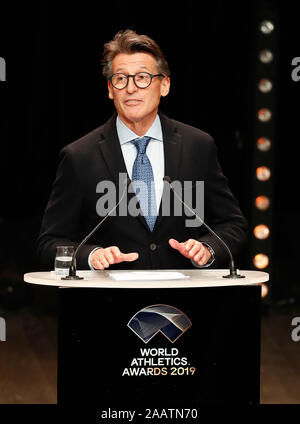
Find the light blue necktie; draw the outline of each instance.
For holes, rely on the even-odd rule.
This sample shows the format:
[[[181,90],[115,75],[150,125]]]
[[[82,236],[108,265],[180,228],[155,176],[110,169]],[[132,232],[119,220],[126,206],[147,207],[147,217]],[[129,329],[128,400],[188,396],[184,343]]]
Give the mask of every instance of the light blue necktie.
[[[151,164],[146,152],[147,146],[152,137],[142,137],[130,141],[135,145],[138,154],[133,165],[132,178],[132,183],[142,211],[148,225],[151,231],[153,230],[157,216],[156,205],[154,182],[153,172]]]

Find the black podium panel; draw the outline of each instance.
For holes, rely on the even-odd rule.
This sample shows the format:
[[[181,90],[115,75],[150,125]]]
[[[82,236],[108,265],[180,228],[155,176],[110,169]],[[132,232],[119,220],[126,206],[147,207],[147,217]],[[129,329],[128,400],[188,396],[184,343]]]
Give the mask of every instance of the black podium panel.
[[[91,403],[109,407],[175,407],[191,408],[200,404],[241,403],[246,404],[259,403],[260,365],[260,286],[249,285],[209,288],[137,289],[63,288],[59,289],[60,307],[59,328],[58,375],[58,403]]]

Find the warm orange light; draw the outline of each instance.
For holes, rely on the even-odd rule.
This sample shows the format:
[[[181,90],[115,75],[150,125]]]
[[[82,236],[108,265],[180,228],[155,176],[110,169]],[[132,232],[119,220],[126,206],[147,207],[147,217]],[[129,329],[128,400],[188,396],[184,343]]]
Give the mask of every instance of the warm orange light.
[[[264,211],[268,209],[270,205],[270,200],[267,196],[261,195],[259,196],[257,196],[255,200],[255,204],[256,208],[262,211]]]
[[[253,259],[254,266],[259,269],[263,269],[267,267],[269,263],[269,259],[267,255],[262,253],[255,255],[255,257]]]
[[[270,169],[266,166],[261,166],[256,169],[256,176],[259,181],[266,181],[270,178],[271,174],[271,173]]]
[[[263,282],[261,285],[261,296],[262,298],[266,296],[268,293],[268,288]]]
[[[256,238],[262,240],[268,238],[269,234],[270,234],[270,230],[269,230],[268,226],[267,226],[263,224],[259,224],[261,225],[257,225],[254,229],[254,234]]]
[[[260,151],[264,152],[269,151],[271,147],[271,143],[270,139],[269,139],[265,137],[259,137],[257,141],[257,147]]]

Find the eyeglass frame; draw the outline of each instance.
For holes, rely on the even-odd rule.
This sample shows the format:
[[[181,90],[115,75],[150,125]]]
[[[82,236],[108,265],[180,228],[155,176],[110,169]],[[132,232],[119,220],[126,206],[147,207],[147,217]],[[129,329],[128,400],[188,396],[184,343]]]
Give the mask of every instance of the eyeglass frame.
[[[118,90],[122,90],[127,87],[129,82],[129,78],[132,77],[135,85],[137,88],[144,89],[148,88],[151,84],[154,77],[159,77],[157,76],[165,77],[164,75],[160,73],[158,74],[152,74],[148,72],[144,72],[142,71],[132,75],[127,75],[120,72],[112,74],[108,79],[111,83],[114,88]],[[136,82],[135,79],[135,77],[139,74],[146,74],[150,76],[150,83],[145,87],[139,87]],[[124,87],[120,88],[115,87],[112,82],[112,79],[114,75],[124,75],[127,79],[126,85]]]

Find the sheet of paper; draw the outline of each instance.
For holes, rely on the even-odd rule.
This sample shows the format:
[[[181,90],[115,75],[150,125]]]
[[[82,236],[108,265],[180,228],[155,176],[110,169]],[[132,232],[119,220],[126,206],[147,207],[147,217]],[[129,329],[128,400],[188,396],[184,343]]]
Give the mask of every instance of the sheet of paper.
[[[170,280],[187,279],[191,277],[180,272],[174,271],[132,271],[124,272],[114,272],[108,273],[109,276],[117,281],[145,281],[149,280],[153,281]]]

